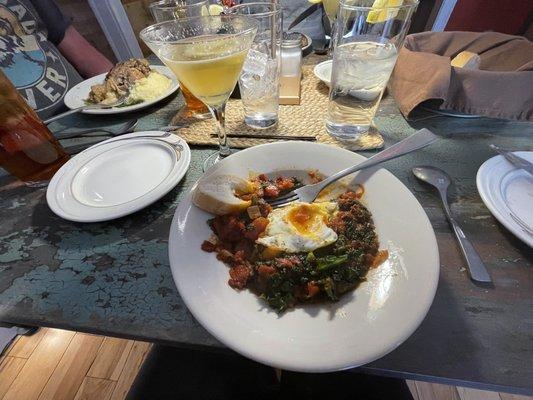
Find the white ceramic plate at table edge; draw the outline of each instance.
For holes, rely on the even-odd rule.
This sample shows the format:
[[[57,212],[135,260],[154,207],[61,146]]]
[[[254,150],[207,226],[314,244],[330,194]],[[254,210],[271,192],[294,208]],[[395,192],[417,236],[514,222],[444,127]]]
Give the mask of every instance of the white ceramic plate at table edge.
[[[191,157],[190,149],[185,141],[176,135],[158,139],[166,132],[152,131],[131,133],[107,140],[85,150],[72,158],[57,171],[48,186],[46,197],[50,209],[57,215],[67,220],[78,222],[99,222],[119,218],[142,209],[158,200],[175,187],[183,177],[188,169]],[[178,153],[171,144],[180,144],[183,150]],[[154,136],[146,138],[140,136]]]
[[[502,155],[498,155],[489,159],[482,164],[477,173],[476,180],[477,188],[481,198],[486,206],[496,219],[501,223],[517,237],[531,247],[533,247],[533,235],[526,232],[516,223],[510,215],[509,199],[506,198],[506,193],[502,193],[502,184],[507,177],[514,179],[521,177],[533,181],[527,172],[517,168],[510,164]],[[521,151],[513,153],[533,163],[533,152]],[[529,208],[533,203],[533,194],[531,194],[532,200],[529,204]]]
[[[378,268],[370,271],[366,280],[354,291],[343,296],[338,303],[303,305],[278,316],[250,291],[237,291],[228,286],[228,268],[211,253],[202,252],[199,245],[212,234],[206,222],[212,216],[191,204],[191,192],[179,204],[172,223],[169,238],[169,258],[174,281],[183,300],[193,315],[211,334],[228,347],[256,361],[282,369],[307,372],[323,372],[339,370],[366,364],[389,353],[407,339],[423,320],[434,298],[439,277],[439,256],[434,231],[423,209],[411,192],[387,170],[366,170],[355,175],[356,181],[365,183],[365,203],[373,214],[382,249],[388,249],[390,258]],[[246,177],[250,171],[263,172],[318,169],[327,175],[365,160],[362,156],[334,146],[304,142],[278,142],[245,149],[223,160],[212,168],[209,173],[231,174]]]
[[[314,75],[329,87],[330,86],[332,70],[332,60],[327,60],[316,65],[313,70]]]
[[[167,66],[150,65],[151,69],[167,77],[172,81],[171,86],[165,93],[153,100],[122,107],[114,107],[109,109],[91,110],[84,110],[83,113],[90,114],[115,114],[124,113],[141,109],[148,107],[162,100],[179,89],[179,83],[175,76]],[[90,78],[79,83],[70,89],[66,94],[64,100],[65,105],[71,109],[77,108],[86,105],[85,101],[88,97],[92,86],[103,82],[107,73],[105,73],[100,75]]]

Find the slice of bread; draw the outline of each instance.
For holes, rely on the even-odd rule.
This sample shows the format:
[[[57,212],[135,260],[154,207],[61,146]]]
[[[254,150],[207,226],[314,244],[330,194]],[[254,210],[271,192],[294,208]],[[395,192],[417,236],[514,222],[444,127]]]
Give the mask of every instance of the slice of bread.
[[[458,67],[466,69],[475,70],[479,69],[480,64],[481,60],[479,55],[475,53],[467,51],[462,51],[454,57],[451,61],[451,66]]]
[[[233,175],[215,175],[209,176],[199,182],[193,194],[193,203],[198,207],[210,213],[217,215],[221,215],[239,212],[244,210],[251,205],[251,200],[245,201],[235,196],[249,193],[254,189],[249,181]]]

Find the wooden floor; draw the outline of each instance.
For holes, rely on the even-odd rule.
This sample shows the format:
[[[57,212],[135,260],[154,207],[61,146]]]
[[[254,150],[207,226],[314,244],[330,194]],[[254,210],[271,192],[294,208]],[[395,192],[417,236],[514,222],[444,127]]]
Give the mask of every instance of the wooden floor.
[[[11,346],[0,360],[0,400],[119,400],[124,399],[147,354],[151,347],[149,343],[98,336],[55,329],[41,329],[31,336],[21,336]],[[533,400],[533,397],[528,397],[413,381],[407,381],[415,400]]]

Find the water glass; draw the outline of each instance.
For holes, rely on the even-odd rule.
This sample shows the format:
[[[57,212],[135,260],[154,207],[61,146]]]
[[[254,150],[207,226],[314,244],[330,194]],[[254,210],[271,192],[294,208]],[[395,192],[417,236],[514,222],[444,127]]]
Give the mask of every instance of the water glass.
[[[154,2],[149,5],[149,9],[156,23],[157,22],[161,22],[183,18],[209,15],[209,0],[182,0],[178,1],[174,0],[162,0]]]
[[[412,16],[418,4],[418,0],[404,0],[402,5],[393,7],[373,7],[375,0],[341,0],[336,23],[331,82],[326,127],[330,135],[343,140],[356,140],[370,129],[371,123],[377,109],[409,27]]]
[[[224,13],[229,14],[240,14],[252,17],[259,23],[259,28],[244,65],[243,70],[239,78],[239,87],[245,115],[245,123],[249,126],[256,129],[265,129],[276,125],[278,121],[279,95],[279,78],[281,63],[282,20],[281,15],[281,8],[276,3],[264,2],[252,2],[232,7]]]

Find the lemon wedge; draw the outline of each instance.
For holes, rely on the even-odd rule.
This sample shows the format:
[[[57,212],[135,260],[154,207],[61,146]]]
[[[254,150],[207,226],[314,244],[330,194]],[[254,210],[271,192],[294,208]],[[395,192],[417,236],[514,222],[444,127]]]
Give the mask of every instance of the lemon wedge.
[[[317,4],[322,2],[322,0],[308,0],[308,2],[313,4]]]
[[[213,4],[209,5],[209,11],[210,15],[220,15],[224,10],[223,6],[216,4]]]
[[[215,16],[220,15],[223,11],[224,10],[223,6],[216,4],[211,4],[208,9],[205,5],[202,7],[201,11],[201,15],[204,16],[210,16],[208,15]]]
[[[369,23],[378,23],[387,21],[389,19],[394,18],[398,14],[398,10],[388,10],[385,8],[393,7],[397,7],[402,6],[403,0],[374,0],[372,8],[376,10],[371,10],[368,15],[366,21]]]

